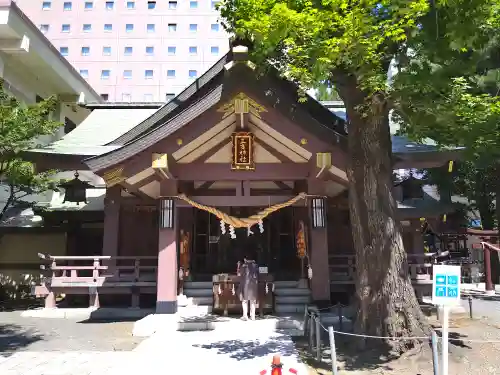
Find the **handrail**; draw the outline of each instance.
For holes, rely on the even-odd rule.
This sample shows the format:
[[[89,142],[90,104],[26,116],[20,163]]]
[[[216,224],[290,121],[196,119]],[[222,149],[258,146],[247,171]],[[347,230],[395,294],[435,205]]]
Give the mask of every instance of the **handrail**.
[[[498,251],[496,252],[500,252],[500,248],[490,243],[482,241],[481,244],[483,247],[486,246],[493,250]]]

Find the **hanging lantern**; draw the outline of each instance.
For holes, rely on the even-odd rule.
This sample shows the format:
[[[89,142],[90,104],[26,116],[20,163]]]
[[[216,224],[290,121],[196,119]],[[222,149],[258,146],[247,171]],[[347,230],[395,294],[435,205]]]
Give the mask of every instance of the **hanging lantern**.
[[[160,202],[160,228],[165,229],[172,229],[174,226],[174,202],[172,198],[162,198]]]
[[[315,198],[313,199],[312,200],[312,222],[313,228],[324,228],[326,225],[326,219],[325,200],[322,198]]]
[[[75,178],[69,181],[59,184],[58,187],[63,188],[65,192],[63,203],[69,202],[73,202],[78,204],[79,206],[80,202],[87,203],[86,194],[86,190],[90,188],[95,188],[94,186],[85,181],[80,180],[78,172],[75,172],[74,176]]]

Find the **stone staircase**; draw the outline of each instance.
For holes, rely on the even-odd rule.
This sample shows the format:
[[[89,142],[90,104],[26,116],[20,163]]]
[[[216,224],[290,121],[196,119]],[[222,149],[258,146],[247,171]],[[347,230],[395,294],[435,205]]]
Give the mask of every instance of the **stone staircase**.
[[[299,281],[275,281],[275,311],[277,315],[303,314],[304,312],[305,306],[309,304],[311,300],[311,292],[308,287],[299,285]]]
[[[209,314],[212,310],[213,302],[213,285],[211,281],[202,281],[198,282],[194,281],[186,281],[184,285],[184,293],[188,300],[188,305],[199,306],[203,306]]]
[[[310,303],[311,297],[311,293],[309,289],[300,285],[298,281],[275,281],[275,308],[276,314],[281,315],[304,313],[305,306]],[[201,306],[206,308],[208,312],[211,312],[211,308],[213,304],[213,295],[212,282],[200,282],[186,281],[184,287],[184,293],[188,300],[188,305]]]

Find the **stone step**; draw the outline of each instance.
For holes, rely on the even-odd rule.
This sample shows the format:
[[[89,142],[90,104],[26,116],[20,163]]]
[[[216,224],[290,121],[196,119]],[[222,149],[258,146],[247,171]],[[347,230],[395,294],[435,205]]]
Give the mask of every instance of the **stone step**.
[[[212,288],[184,288],[184,294],[188,297],[211,297],[213,296],[213,292]]]
[[[310,296],[311,294],[310,290],[305,288],[275,288],[275,295],[278,296]]]
[[[214,284],[210,281],[185,281],[184,284],[184,289],[212,289],[213,285]]]
[[[304,313],[305,309],[305,304],[276,304],[275,306],[275,310],[276,314],[293,314]]]
[[[275,281],[274,284],[276,289],[281,288],[297,288],[299,283],[297,282],[299,281]]]
[[[213,304],[213,298],[211,297],[189,297],[189,301],[190,300],[192,305],[199,306],[212,306]]]
[[[276,295],[275,299],[275,303],[278,304],[308,304],[310,301],[310,295]]]

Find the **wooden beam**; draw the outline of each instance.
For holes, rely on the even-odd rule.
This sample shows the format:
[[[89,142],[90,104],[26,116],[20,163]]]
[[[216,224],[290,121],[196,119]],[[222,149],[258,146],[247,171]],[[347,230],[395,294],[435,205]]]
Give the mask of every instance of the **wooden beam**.
[[[230,196],[193,196],[189,198],[198,203],[209,206],[218,207],[224,207],[233,206],[237,207],[248,206],[252,206],[267,207],[274,204],[283,203],[295,197],[291,195],[285,196],[250,196],[246,197]],[[176,205],[179,207],[190,207],[192,206],[180,199],[176,199]],[[304,202],[300,200],[294,205],[299,206],[303,206]]]
[[[274,184],[279,188],[283,190],[289,190],[291,189],[290,186],[289,186],[281,181],[273,181]]]
[[[196,193],[199,190],[205,190],[210,188],[215,182],[216,181],[206,181],[197,188],[195,190]]]
[[[120,183],[126,190],[126,191],[135,196],[144,200],[149,201],[154,200],[154,198],[153,198],[141,191],[137,185],[132,185],[124,181]]]
[[[152,156],[152,167],[155,172],[162,180],[165,179],[172,179],[173,177],[170,172],[169,170],[168,163],[168,156],[167,154],[163,154],[153,153]]]

